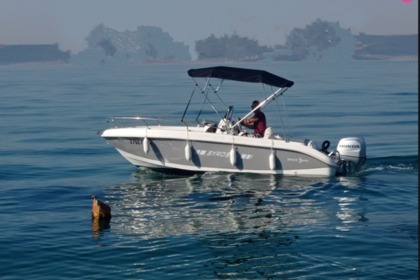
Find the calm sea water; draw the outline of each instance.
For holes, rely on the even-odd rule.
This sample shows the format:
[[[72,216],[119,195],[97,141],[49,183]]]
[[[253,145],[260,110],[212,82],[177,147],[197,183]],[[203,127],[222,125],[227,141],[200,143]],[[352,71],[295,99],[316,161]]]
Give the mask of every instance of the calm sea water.
[[[295,85],[285,93],[287,129],[294,137],[323,141],[329,139],[334,147],[340,138],[350,136],[364,136],[368,145],[368,160],[362,171],[354,176],[342,178],[303,178],[212,173],[186,176],[138,170],[123,159],[116,151],[97,135],[98,131],[107,127],[106,118],[111,116],[138,115],[180,119],[193,87],[192,81],[186,74],[186,70],[209,65],[107,65],[87,66],[65,65],[25,65],[0,67],[0,123],[1,135],[0,158],[0,279],[352,279],[418,279],[418,62],[351,62],[347,63],[268,63],[233,65],[267,70],[294,81]],[[244,112],[253,99],[258,99],[254,85],[236,85],[232,88],[226,87],[225,98],[237,106],[237,112]],[[112,206],[113,216],[109,225],[91,223],[91,193]],[[282,129],[274,105],[265,109],[269,124],[280,133]]]

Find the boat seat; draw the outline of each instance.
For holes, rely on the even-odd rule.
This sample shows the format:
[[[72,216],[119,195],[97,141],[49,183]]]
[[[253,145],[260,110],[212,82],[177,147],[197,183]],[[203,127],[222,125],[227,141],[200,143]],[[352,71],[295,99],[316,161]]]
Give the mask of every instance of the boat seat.
[[[208,124],[204,126],[204,132],[213,133],[215,133],[217,128],[215,125],[212,125]]]
[[[272,137],[273,132],[271,127],[267,127],[264,133],[264,136],[263,137],[267,139],[273,138]]]

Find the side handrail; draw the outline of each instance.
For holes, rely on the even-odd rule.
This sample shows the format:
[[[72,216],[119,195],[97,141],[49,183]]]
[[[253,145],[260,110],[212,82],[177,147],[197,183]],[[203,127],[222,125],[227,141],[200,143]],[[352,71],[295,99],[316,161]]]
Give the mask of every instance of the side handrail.
[[[162,119],[156,118],[145,117],[137,116],[115,116],[113,117],[107,118],[107,122],[109,123],[113,123],[118,127],[122,127],[126,126],[117,121],[120,120],[125,120],[140,121],[144,122],[147,127],[149,127],[149,122],[154,121],[152,122],[156,122],[160,127]]]
[[[132,116],[116,116],[107,118],[107,123],[112,123],[117,127],[127,127],[128,125],[129,124],[124,124],[120,121],[126,120],[127,121],[139,121],[143,122],[146,126],[147,127],[151,126],[153,124],[160,126],[166,124],[164,123],[168,124],[174,121],[173,119],[165,119],[152,117]],[[184,125],[188,127],[189,126],[186,121],[185,119],[181,121]]]

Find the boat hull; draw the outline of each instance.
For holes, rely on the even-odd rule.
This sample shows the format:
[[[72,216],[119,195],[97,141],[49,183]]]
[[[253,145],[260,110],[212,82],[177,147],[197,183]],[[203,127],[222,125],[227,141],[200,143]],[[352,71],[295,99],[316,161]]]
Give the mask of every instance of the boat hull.
[[[161,127],[149,128],[114,128],[106,130],[101,134],[123,157],[136,166],[157,169],[170,169],[197,172],[231,172],[269,174],[277,174],[297,176],[334,176],[337,169],[336,163],[322,153],[308,146],[303,142],[288,141],[277,139],[252,138],[241,136],[224,135],[215,133],[206,133],[196,129],[178,128],[174,129]]]

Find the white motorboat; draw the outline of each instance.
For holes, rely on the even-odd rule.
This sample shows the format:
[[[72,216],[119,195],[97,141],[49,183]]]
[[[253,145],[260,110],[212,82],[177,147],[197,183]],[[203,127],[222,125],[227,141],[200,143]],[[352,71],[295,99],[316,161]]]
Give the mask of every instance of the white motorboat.
[[[100,132],[100,136],[106,139],[121,155],[135,166],[168,171],[209,172],[230,172],[289,175],[296,176],[326,176],[345,175],[358,170],[366,161],[366,144],[363,137],[352,137],[342,138],[338,143],[336,150],[328,151],[330,141],[324,141],[321,147],[317,147],[310,139],[297,140],[284,135],[276,135],[269,126],[262,137],[256,137],[252,134],[245,133],[241,125],[242,121],[252,116],[255,111],[266,106],[274,100],[283,97],[283,93],[292,86],[293,82],[265,71],[232,67],[218,66],[208,68],[192,69],[188,71],[189,76],[193,78],[195,87],[188,102],[183,115],[178,125],[165,125],[164,121],[159,119],[136,116],[132,117],[116,117],[110,118],[113,127]],[[216,94],[220,100],[218,93],[224,80],[254,83],[262,83],[271,87],[270,95],[261,101],[258,106],[236,120],[233,116],[233,106],[224,107],[225,114],[219,112],[209,95]],[[193,125],[186,121],[185,116],[189,109],[192,98],[197,91],[203,96],[203,105],[209,105],[216,114],[218,120],[214,122],[199,120],[202,110],[198,114]],[[139,121],[137,125],[122,124],[126,121]]]

